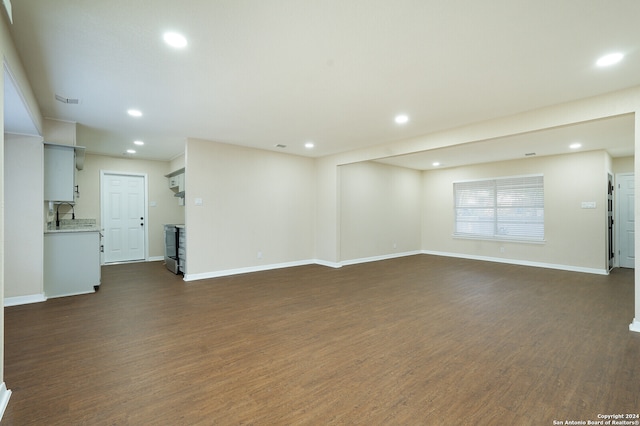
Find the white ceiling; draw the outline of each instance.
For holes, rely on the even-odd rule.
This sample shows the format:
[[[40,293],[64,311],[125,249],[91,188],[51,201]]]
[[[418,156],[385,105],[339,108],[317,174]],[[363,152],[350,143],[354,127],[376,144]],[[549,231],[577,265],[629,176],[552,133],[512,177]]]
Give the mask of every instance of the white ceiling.
[[[170,159],[183,152],[186,139],[190,137],[317,157],[394,141],[640,85],[640,0],[561,0],[502,0],[480,1],[456,0],[187,0],[183,1],[153,0],[55,0],[14,0],[12,34],[44,117],[78,122],[78,142],[89,152],[121,156],[139,138],[147,144],[135,155],[147,159]],[[613,152],[633,152],[633,122],[628,118],[592,124],[589,129],[599,133],[603,125],[624,146],[610,146],[614,137],[588,142],[593,149],[606,148]],[[533,134],[496,142],[511,142],[513,154],[522,157],[523,151],[548,152],[554,148],[566,152],[565,144],[545,143]],[[176,30],[188,37],[188,47],[177,51],[163,44],[162,35],[165,30]],[[627,54],[622,63],[607,69],[595,67],[595,59],[614,50]],[[442,150],[443,164],[460,162],[460,149]],[[409,123],[398,127],[392,118],[400,112],[410,115]],[[498,148],[478,150],[496,156],[507,155],[504,143]],[[76,106],[55,101],[55,94],[80,100]],[[571,139],[580,126],[561,128],[563,138]],[[130,108],[140,108],[144,116],[135,120],[125,113]],[[533,137],[540,147],[528,147],[526,139]],[[316,142],[313,151],[303,148],[306,141]],[[416,157],[403,157],[416,168]],[[471,145],[465,147],[463,158],[469,158]]]
[[[620,116],[583,123],[488,140],[456,145],[449,147],[385,158],[375,161],[420,170],[455,167],[464,165],[516,159],[534,156],[539,157],[577,152],[569,146],[575,143],[581,144],[579,151],[606,150],[614,157],[630,156],[634,154],[634,127],[635,119],[632,113]]]

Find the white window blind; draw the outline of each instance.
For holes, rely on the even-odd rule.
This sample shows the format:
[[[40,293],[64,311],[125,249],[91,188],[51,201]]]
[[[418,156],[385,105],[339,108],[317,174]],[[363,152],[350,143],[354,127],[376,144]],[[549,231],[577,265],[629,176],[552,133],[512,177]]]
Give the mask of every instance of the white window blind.
[[[485,180],[458,182],[454,182],[455,235],[463,237],[497,239],[507,239],[541,241],[544,239],[544,184],[542,175],[500,178]]]

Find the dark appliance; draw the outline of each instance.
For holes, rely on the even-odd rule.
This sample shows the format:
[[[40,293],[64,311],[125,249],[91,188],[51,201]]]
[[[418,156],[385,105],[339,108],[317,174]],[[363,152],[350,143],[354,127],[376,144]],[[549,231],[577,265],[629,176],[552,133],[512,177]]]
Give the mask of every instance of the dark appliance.
[[[165,245],[165,254],[164,258],[166,266],[170,271],[176,274],[180,273],[183,269],[181,266],[181,260],[178,255],[180,251],[179,225],[183,227],[183,225],[168,224],[164,225]]]

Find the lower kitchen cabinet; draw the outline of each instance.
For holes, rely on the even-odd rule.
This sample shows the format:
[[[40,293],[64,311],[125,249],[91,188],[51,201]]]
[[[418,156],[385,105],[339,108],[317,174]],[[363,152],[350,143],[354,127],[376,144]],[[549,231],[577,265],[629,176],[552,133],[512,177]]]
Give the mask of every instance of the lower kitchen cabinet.
[[[101,281],[100,260],[100,233],[96,231],[84,231],[80,232],[49,232],[44,234],[44,291],[47,298],[59,297],[90,293],[98,289]]]

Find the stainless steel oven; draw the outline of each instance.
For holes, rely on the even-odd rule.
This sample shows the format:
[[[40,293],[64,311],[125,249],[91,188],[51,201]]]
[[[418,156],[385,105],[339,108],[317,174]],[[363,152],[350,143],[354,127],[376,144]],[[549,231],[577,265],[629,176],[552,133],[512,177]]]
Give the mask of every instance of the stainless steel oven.
[[[177,274],[181,271],[180,262],[178,255],[180,247],[178,225],[172,224],[166,224],[164,227],[165,253],[164,259],[167,268],[174,273]]]

